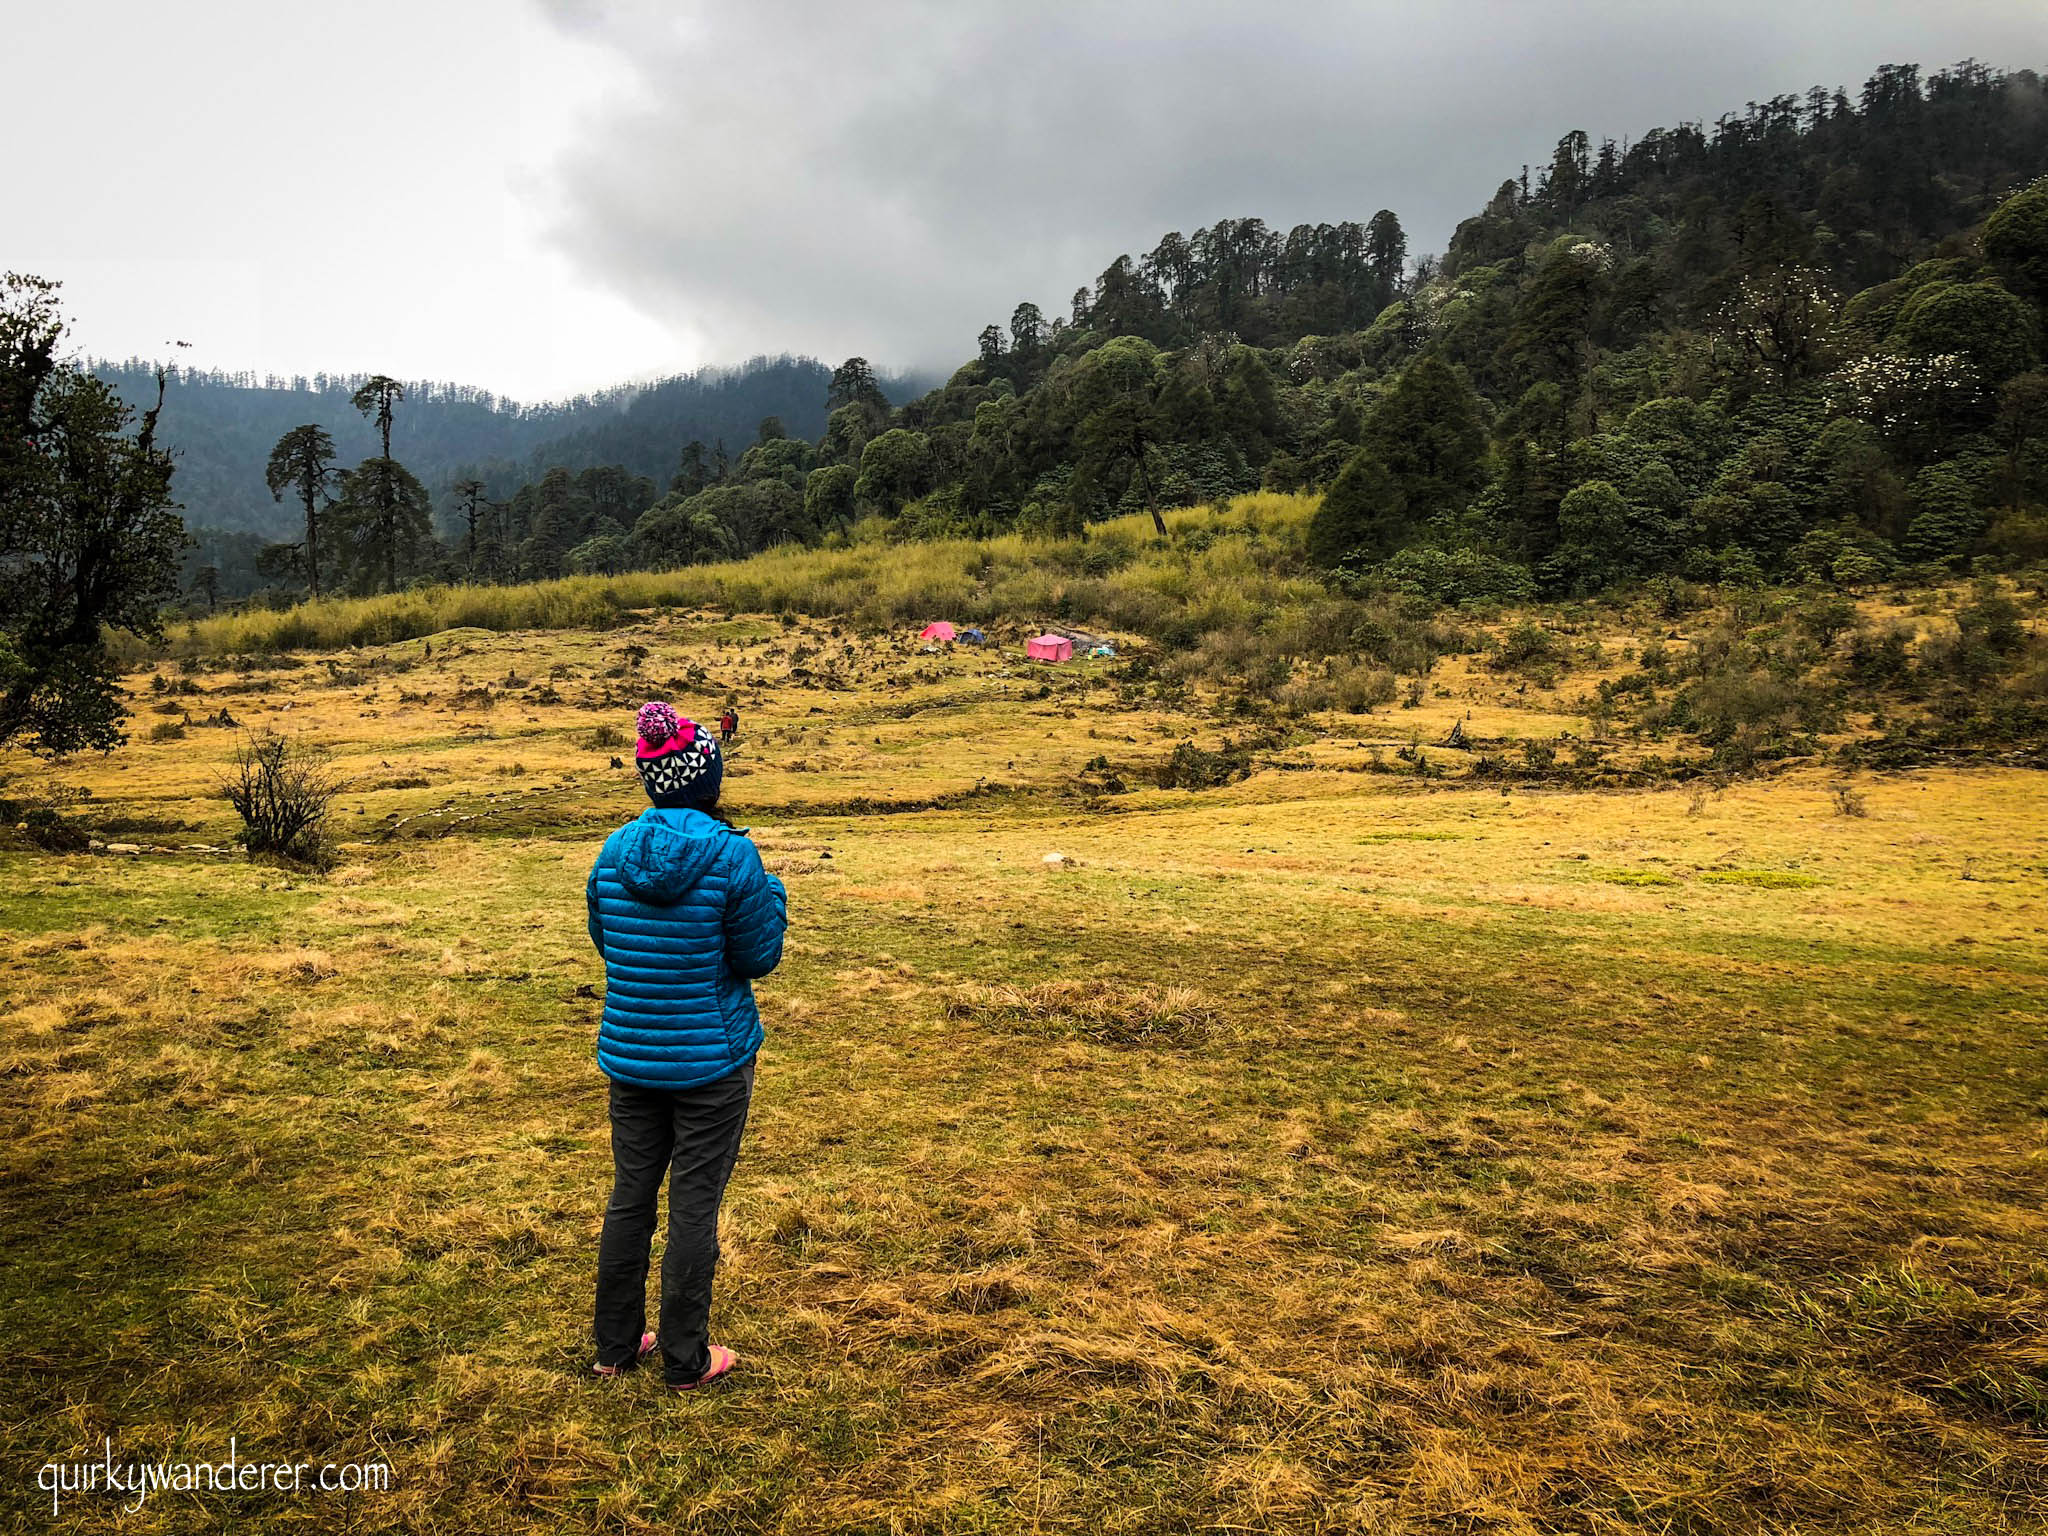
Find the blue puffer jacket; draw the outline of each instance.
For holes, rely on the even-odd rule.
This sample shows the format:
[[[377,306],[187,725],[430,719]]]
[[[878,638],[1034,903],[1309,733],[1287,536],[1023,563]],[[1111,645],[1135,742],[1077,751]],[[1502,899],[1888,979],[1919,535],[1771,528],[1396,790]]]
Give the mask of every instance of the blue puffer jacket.
[[[598,1064],[609,1077],[641,1087],[674,1091],[706,1083],[730,1074],[754,1056],[763,1038],[750,980],[770,973],[780,960],[786,924],[786,891],[780,879],[767,872],[748,837],[695,809],[652,809],[609,836],[587,880],[588,932],[605,960],[607,988],[598,1045]]]

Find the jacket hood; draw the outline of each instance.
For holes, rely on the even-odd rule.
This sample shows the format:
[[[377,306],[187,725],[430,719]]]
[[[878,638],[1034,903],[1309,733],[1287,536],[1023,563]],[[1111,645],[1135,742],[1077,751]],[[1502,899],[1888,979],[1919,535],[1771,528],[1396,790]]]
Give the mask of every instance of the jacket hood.
[[[650,811],[618,832],[616,858],[620,881],[637,900],[658,905],[674,905],[688,895],[716,858],[723,826],[700,813],[689,811]]]

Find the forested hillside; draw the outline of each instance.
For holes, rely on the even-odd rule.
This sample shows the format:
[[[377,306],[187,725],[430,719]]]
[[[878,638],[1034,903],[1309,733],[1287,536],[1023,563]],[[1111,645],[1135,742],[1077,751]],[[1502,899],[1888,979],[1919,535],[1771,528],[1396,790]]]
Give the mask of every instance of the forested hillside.
[[[1655,132],[1628,148],[1569,133],[1542,172],[1506,181],[1439,262],[1415,262],[1396,285],[1403,243],[1394,218],[1278,233],[1246,219],[1164,239],[1141,259],[1119,258],[1048,328],[1028,306],[940,391],[908,407],[862,453],[866,499],[917,527],[1018,523],[1066,532],[1103,513],[1253,487],[1331,486],[1311,547],[1321,563],[1457,596],[1478,591],[1583,590],[1669,569],[1700,577],[1827,568],[1875,575],[1898,561],[2041,551],[2048,377],[2036,372],[2048,282],[2048,187],[2048,123],[2039,76],[1964,65],[1923,80],[1910,65],[1882,69],[1853,101],[1839,91],[1773,100],[1715,124]],[[883,492],[914,492],[898,509]]]
[[[1915,65],[1886,66],[1856,95],[1819,89],[1619,144],[1569,132],[1542,166],[1505,180],[1440,257],[1412,257],[1397,215],[1274,231],[1255,218],[1227,219],[1113,261],[1057,316],[1020,302],[941,388],[897,406],[863,358],[832,371],[788,360],[597,404],[524,450],[531,477],[514,494],[493,474],[465,502],[454,542],[409,558],[409,579],[521,579],[721,559],[787,543],[1022,532],[1068,538],[1113,515],[1189,505],[1256,489],[1328,491],[1307,543],[1310,561],[1342,584],[1412,589],[1441,600],[1589,592],[1655,575],[1744,582],[1815,577],[1854,586],[1910,564],[2048,556],[2048,373],[2041,369],[2048,268],[2048,109],[2040,75],[1964,64],[1923,76]]]
[[[714,368],[542,405],[524,405],[456,384],[411,382],[393,430],[394,453],[437,493],[470,474],[480,478],[494,495],[506,496],[553,464],[576,469],[608,464],[665,481],[675,468],[679,446],[690,439],[729,443],[734,456],[752,439],[763,416],[780,415],[796,432],[821,433],[828,368],[809,358],[762,357],[731,369]],[[169,373],[161,435],[178,456],[177,487],[188,525],[198,530],[276,537],[295,527],[294,510],[275,501],[265,486],[264,465],[273,445],[286,431],[313,422],[331,433],[341,462],[354,462],[377,452],[377,430],[349,402],[362,377],[324,375],[286,379],[173,368]],[[90,365],[134,406],[155,402],[154,363],[132,359]],[[900,399],[916,392],[921,382],[910,377],[889,381]]]

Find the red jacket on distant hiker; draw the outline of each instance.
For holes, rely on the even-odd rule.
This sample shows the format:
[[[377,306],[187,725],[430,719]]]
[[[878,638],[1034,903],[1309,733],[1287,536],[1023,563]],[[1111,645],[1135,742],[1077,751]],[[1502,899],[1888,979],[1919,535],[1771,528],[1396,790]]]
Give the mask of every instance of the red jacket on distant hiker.
[[[738,726],[738,715],[735,708],[729,707],[722,713],[719,722],[722,742],[731,742],[736,735]]]

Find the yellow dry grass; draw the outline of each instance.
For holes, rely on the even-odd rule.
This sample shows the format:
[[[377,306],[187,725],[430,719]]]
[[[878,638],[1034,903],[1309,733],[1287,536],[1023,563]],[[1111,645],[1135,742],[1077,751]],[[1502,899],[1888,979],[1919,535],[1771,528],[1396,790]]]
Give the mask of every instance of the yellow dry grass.
[[[63,1520],[74,1529],[1495,1532],[2020,1531],[2048,1516],[2047,1019],[2048,783],[2018,770],[1864,775],[1865,816],[1839,816],[1825,775],[1603,792],[1360,773],[1360,758],[1463,717],[1499,736],[1575,729],[1562,693],[1530,698],[1483,669],[1446,666],[1421,707],[1343,721],[1225,790],[1103,792],[1084,765],[1103,756],[1134,785],[1178,742],[1231,729],[1178,705],[1126,702],[1101,663],[1034,671],[1006,650],[940,654],[850,625],[679,609],[606,632],[458,633],[190,678],[204,696],[135,691],[143,721],[166,698],[322,742],[355,783],[338,805],[344,864],[322,877],[197,853],[0,854],[0,1245],[17,1517],[45,1460],[126,1455],[388,1457],[393,1489],[351,1501],[159,1494],[140,1512],[80,1497]],[[610,1160],[592,1044],[601,972],[584,939],[580,887],[598,838],[641,800],[592,733],[653,694],[702,717],[737,696],[745,718],[727,792],[793,894],[789,958],[761,993],[769,1031],[748,1145],[728,1206],[717,1329],[747,1360],[731,1390],[679,1403],[645,1380],[588,1380],[587,1303]],[[53,773],[138,844],[172,847],[231,835],[213,787],[235,732],[201,727]]]

